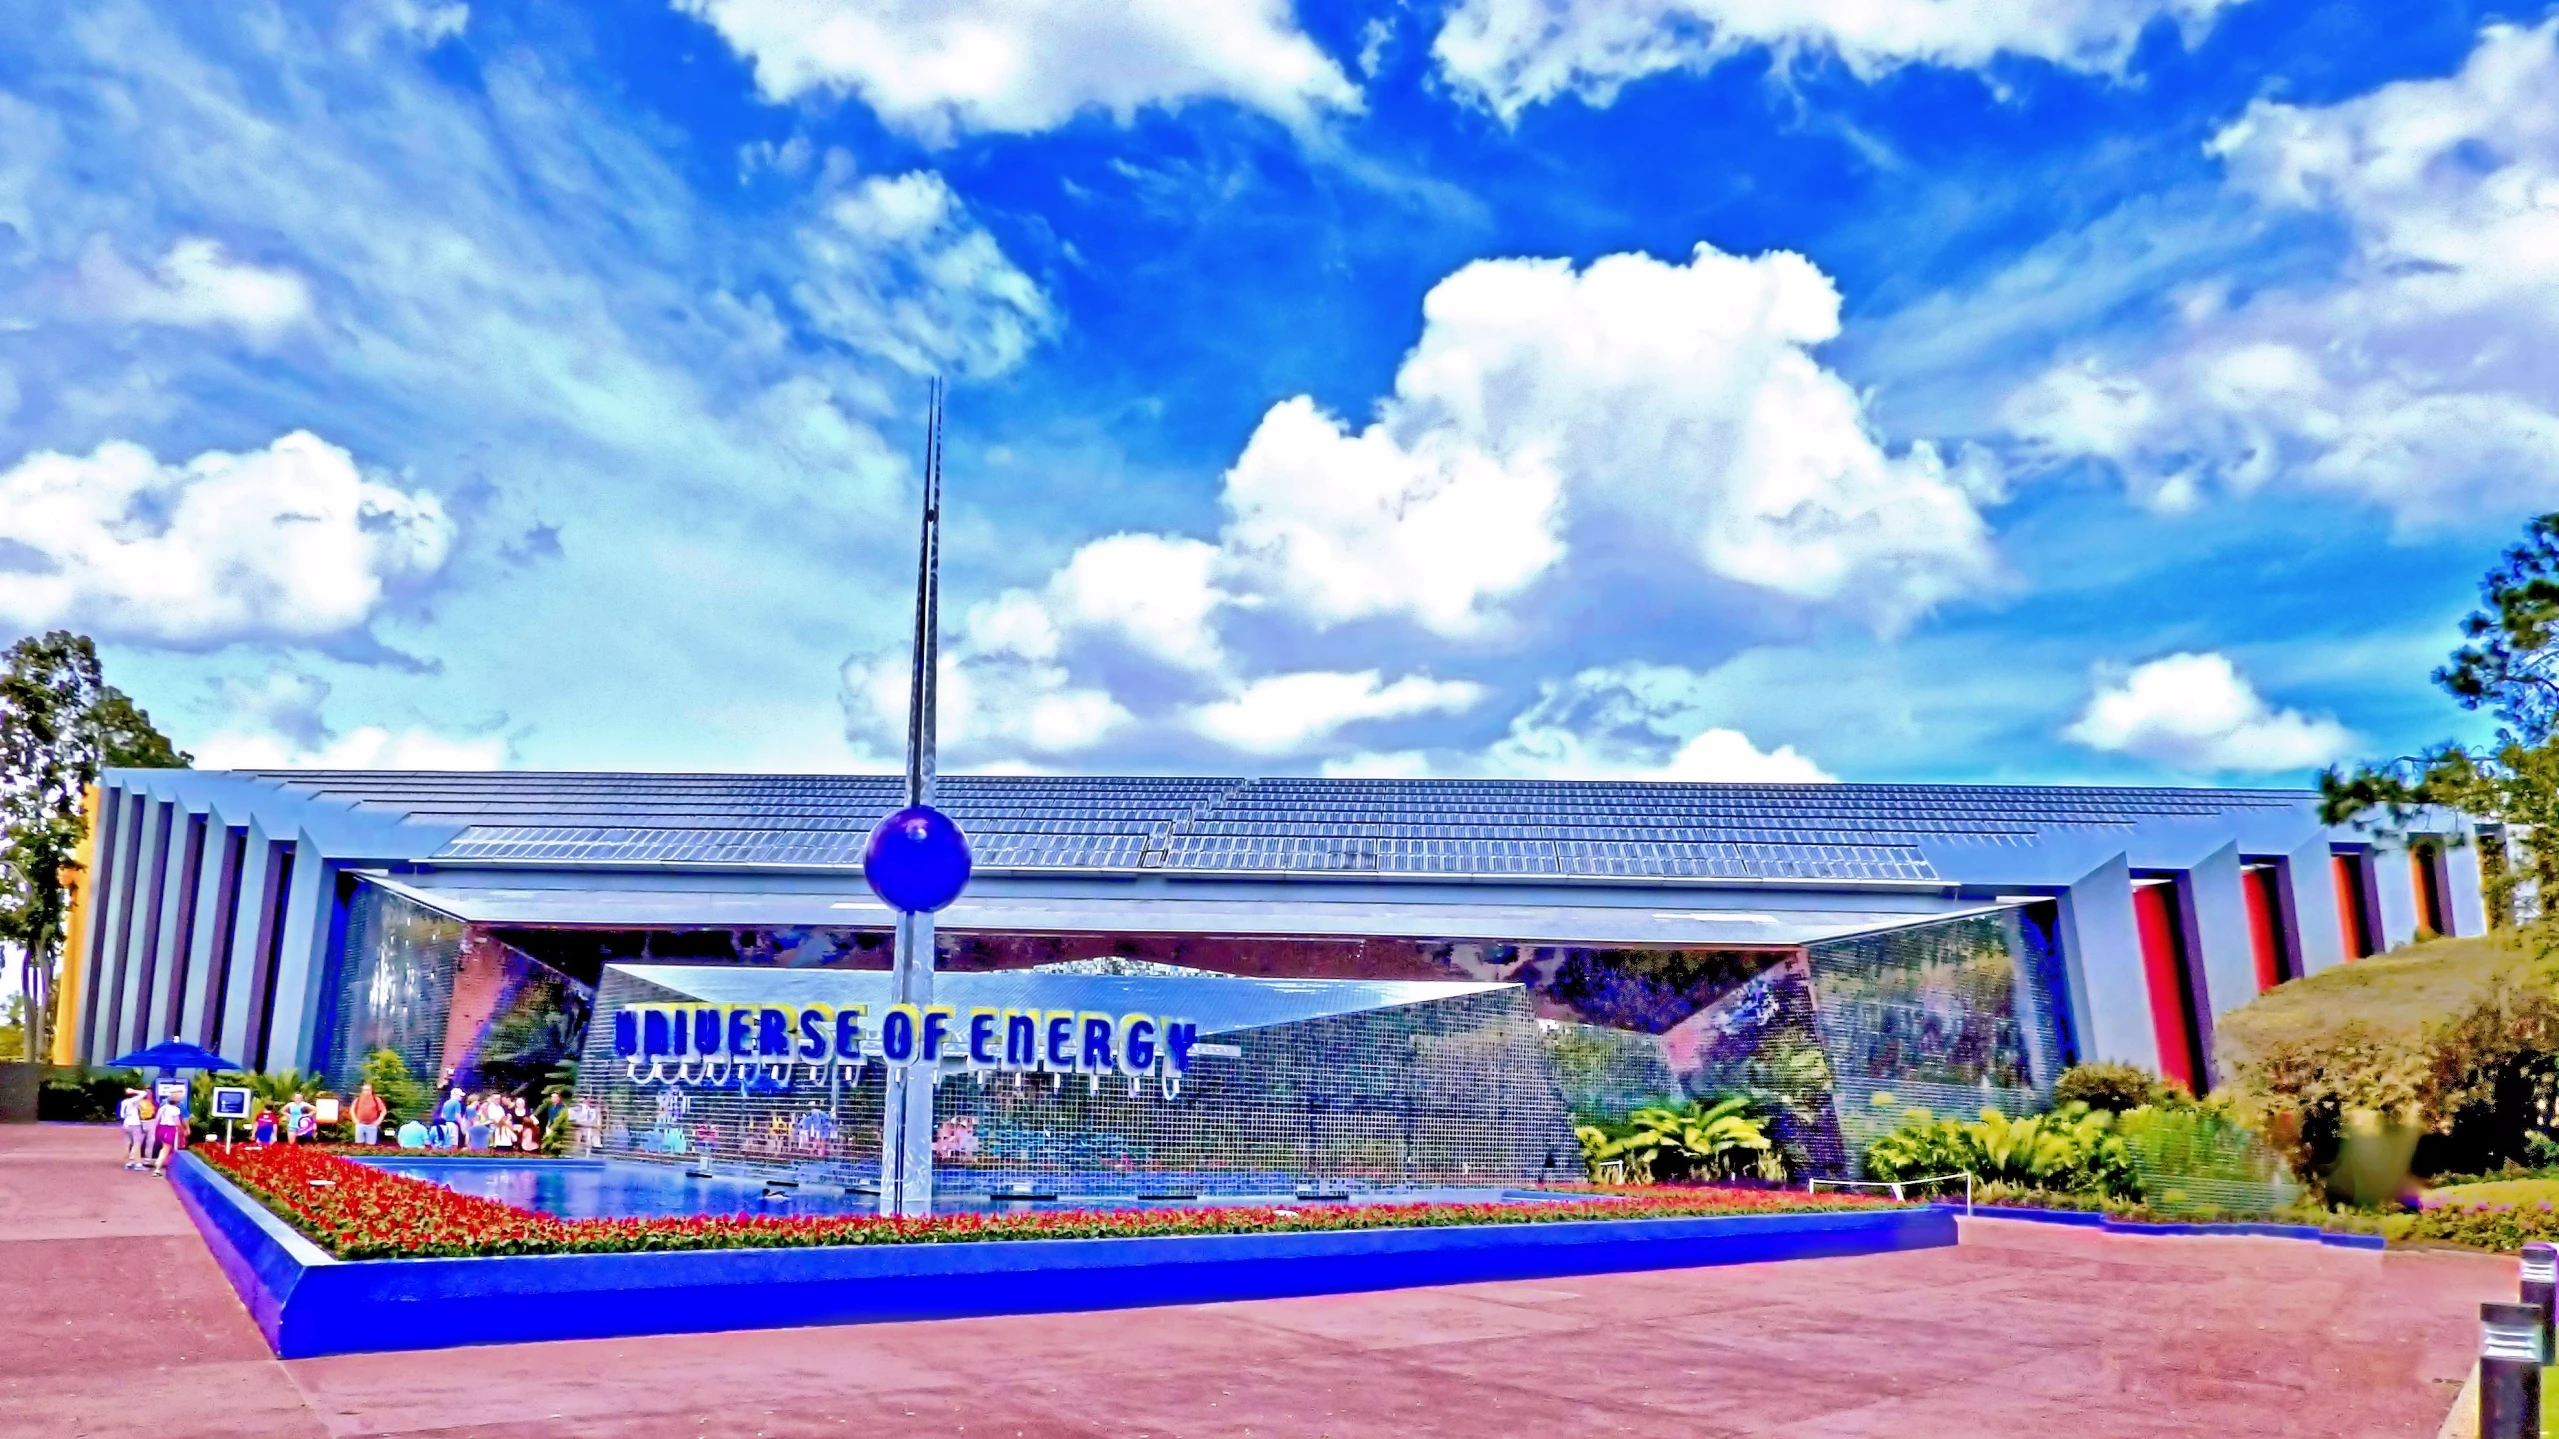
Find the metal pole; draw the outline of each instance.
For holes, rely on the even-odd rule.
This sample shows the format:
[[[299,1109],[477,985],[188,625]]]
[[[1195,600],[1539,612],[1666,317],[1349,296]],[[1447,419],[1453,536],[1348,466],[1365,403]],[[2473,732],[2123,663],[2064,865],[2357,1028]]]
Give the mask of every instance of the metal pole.
[[[2541,1388],[2543,1359],[2542,1315],[2530,1305],[2510,1303],[2483,1303],[2479,1376],[2479,1439],[2537,1439],[2541,1432]]]
[[[942,388],[937,378],[929,391],[928,430],[911,675],[904,804],[909,807],[931,803],[935,787],[938,642],[938,550],[941,479]],[[920,1063],[903,1067],[885,1063],[880,1208],[882,1216],[928,1217],[932,1209],[933,1076],[939,1065]],[[933,997],[934,925],[931,914],[904,913],[898,917],[893,954],[891,1004],[930,1005]]]

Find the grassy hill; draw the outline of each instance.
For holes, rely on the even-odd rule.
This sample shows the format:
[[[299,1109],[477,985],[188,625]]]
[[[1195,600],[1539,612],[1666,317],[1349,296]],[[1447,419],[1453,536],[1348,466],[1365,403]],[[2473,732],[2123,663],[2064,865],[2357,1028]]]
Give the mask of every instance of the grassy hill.
[[[2284,1041],[2312,1039],[2358,1024],[2376,1039],[2412,1038],[2428,1027],[2463,1013],[2499,982],[2552,984],[2554,971],[2541,946],[2528,945],[2508,930],[2491,937],[2432,940],[2339,966],[2282,985],[2215,1021],[2215,1047],[2221,1073],[2229,1074]]]

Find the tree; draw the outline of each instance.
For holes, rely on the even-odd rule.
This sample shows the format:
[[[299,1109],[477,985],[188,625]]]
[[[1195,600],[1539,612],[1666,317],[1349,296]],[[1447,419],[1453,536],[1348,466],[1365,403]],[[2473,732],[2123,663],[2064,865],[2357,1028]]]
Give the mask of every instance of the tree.
[[[124,693],[105,683],[94,643],[87,637],[60,630],[21,639],[0,655],[0,938],[20,951],[26,1050],[31,1061],[43,1059],[51,1020],[55,970],[65,929],[70,888],[79,878],[78,854],[86,835],[85,798],[104,767],[181,768],[190,763]]]
[[[2491,712],[2502,722],[2494,744],[2475,748],[2451,742],[2376,765],[2359,765],[2350,773],[2331,768],[2320,776],[2323,821],[2334,824],[2377,813],[2390,825],[2404,825],[2415,807],[2439,806],[2498,823],[2520,841],[2522,869],[2506,865],[2502,851],[2492,851],[2482,875],[2492,913],[2511,916],[2515,894],[2529,880],[2547,907],[2559,900],[2559,715],[2559,512],[2530,520],[2523,542],[2509,548],[2481,582],[2482,606],[2461,623],[2465,642],[2431,678],[2466,708]]]

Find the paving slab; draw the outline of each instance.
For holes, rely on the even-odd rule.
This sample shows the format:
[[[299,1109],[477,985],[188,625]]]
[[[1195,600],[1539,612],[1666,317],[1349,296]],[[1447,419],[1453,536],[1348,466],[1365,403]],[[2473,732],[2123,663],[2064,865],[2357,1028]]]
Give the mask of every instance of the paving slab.
[[[121,1135],[105,1126],[0,1126],[0,1436],[576,1439],[705,1436],[944,1435],[1055,1439],[1156,1436],[1829,1436],[1886,1439],[2126,1439],[2433,1435],[2474,1355],[2477,1303],[2512,1294],[2512,1261],[2457,1253],[2370,1253],[2277,1239],[2138,1238],[1989,1218],[1965,1222],[1958,1248],[1861,1257],[1115,1312],[500,1346],[275,1362],[163,1183],[120,1169]]]

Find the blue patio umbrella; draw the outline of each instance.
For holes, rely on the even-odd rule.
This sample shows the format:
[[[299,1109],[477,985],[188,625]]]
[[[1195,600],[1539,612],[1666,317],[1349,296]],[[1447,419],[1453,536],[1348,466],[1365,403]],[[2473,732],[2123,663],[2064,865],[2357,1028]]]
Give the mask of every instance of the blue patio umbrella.
[[[242,1070],[243,1066],[201,1046],[172,1038],[155,1045],[123,1055],[111,1061],[111,1068],[152,1068],[175,1071],[200,1070],[222,1072]]]

